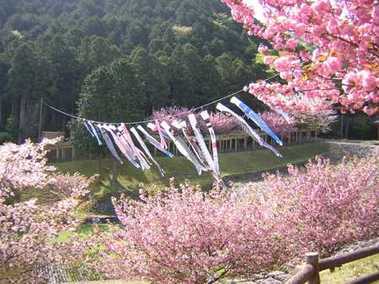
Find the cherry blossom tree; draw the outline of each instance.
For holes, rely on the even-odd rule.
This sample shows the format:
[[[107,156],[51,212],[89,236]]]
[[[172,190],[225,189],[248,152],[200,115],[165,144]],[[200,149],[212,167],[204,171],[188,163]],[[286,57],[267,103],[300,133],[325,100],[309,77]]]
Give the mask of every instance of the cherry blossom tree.
[[[119,232],[98,236],[90,243],[90,247],[99,247],[99,243],[107,248],[101,254],[104,258],[94,260],[94,266],[112,279],[142,279],[158,283],[213,283],[223,277],[229,276],[248,277],[260,271],[272,269],[274,265],[281,265],[291,260],[301,257],[309,250],[315,250],[327,255],[347,243],[357,240],[378,236],[379,228],[379,218],[377,212],[379,196],[379,165],[377,157],[344,161],[335,167],[327,160],[319,158],[305,166],[305,170],[289,166],[289,176],[267,175],[262,183],[252,185],[245,189],[222,191],[213,190],[209,193],[204,193],[198,188],[188,185],[177,187],[173,185],[166,191],[148,197],[143,191],[138,201],[132,201],[122,198],[115,202],[116,213],[123,226]]]
[[[263,112],[261,115],[262,117],[271,128],[274,132],[278,133],[282,136],[295,131],[299,129],[304,130],[315,130],[325,132],[329,131],[331,124],[335,122],[337,118],[336,114],[331,110],[315,113],[311,115],[308,113],[297,113],[293,115],[284,117],[280,114],[273,111]]]
[[[160,110],[154,111],[151,118],[154,120],[160,121],[165,121],[171,124],[173,121],[178,120],[182,120],[186,119],[189,114],[193,113],[194,112],[190,109],[185,107],[180,107],[175,106],[171,107],[161,108]]]
[[[343,245],[359,240],[377,237],[379,229],[379,218],[377,211],[379,204],[379,160],[377,155],[369,158],[343,160],[339,165],[332,165],[328,159],[317,158],[315,162],[311,162],[306,165],[305,171],[294,166],[288,166],[289,176],[273,175],[266,176],[262,185],[264,198],[270,201],[277,222],[284,225],[280,230],[280,234],[292,248],[292,253],[302,255],[310,251],[319,251],[324,254],[334,252]]]
[[[39,274],[38,266],[43,266],[55,261],[60,261],[64,258],[68,261],[70,254],[66,246],[60,246],[53,240],[60,231],[72,229],[77,225],[77,220],[73,214],[73,210],[81,199],[87,194],[92,178],[86,178],[77,174],[73,176],[67,175],[61,175],[52,167],[48,165],[46,157],[48,146],[56,141],[45,140],[39,144],[34,144],[27,140],[23,145],[10,144],[0,145],[0,282],[38,283],[43,281],[43,275]],[[45,193],[53,196],[49,204],[44,204],[35,199],[23,200],[20,196],[22,192],[40,190]]]
[[[231,10],[234,20],[242,24],[250,35],[263,39],[268,44],[260,46],[259,50],[265,63],[278,72],[281,78],[281,82],[259,82],[251,83],[246,89],[274,109],[291,113],[316,113],[330,110],[336,105],[340,106],[341,112],[362,110],[369,115],[379,114],[379,6],[376,0],[355,0],[347,1],[317,0],[313,1],[295,0],[259,0],[253,1],[231,0],[222,0]]]
[[[142,193],[140,201],[132,202],[123,198],[115,203],[116,213],[125,229],[112,235],[105,241],[107,248],[103,262],[96,261],[97,268],[104,272],[112,279],[143,279],[159,283],[214,283],[227,275],[240,273],[244,275],[254,271],[258,267],[267,267],[273,264],[275,252],[285,249],[285,245],[278,242],[276,247],[267,253],[267,249],[272,245],[273,222],[257,203],[251,202],[247,203],[239,202],[234,195],[219,191],[213,191],[209,194],[205,194],[198,188],[187,185],[183,185],[178,188],[172,186],[167,191],[149,197]]]
[[[284,135],[288,133],[290,133],[296,130],[297,129],[296,124],[296,120],[292,117],[291,117],[287,120],[282,116],[279,114],[272,111],[266,111],[261,114],[262,119],[263,119],[274,132],[279,134],[283,136]]]
[[[194,113],[194,111],[190,109],[181,107],[169,107],[167,108],[162,108],[161,110],[153,112],[152,119],[160,121],[166,121],[171,123],[176,120],[187,120],[188,115]],[[214,129],[217,134],[224,134],[232,132],[234,130],[239,129],[239,125],[237,121],[232,117],[226,115],[222,113],[215,113],[211,112],[210,115],[210,121]],[[206,124],[199,116],[199,123],[202,130],[208,132]]]

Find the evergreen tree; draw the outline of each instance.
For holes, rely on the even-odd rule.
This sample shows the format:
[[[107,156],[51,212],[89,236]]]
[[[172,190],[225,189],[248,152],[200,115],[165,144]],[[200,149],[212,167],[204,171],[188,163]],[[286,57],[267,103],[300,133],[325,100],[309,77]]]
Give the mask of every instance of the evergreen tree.
[[[112,122],[116,121],[123,122],[139,120],[143,119],[145,114],[143,110],[146,102],[144,87],[138,76],[138,72],[133,64],[128,59],[124,58],[115,62],[108,66],[103,66],[97,69],[93,72],[85,79],[82,91],[78,103],[79,115],[93,120],[107,122]],[[88,141],[89,134],[84,131],[81,125],[73,125],[74,144],[81,150],[87,151],[97,149],[94,145],[94,141]]]
[[[265,69],[254,61],[259,41],[248,39],[240,26],[232,20],[225,6],[218,0],[91,0],[2,0],[0,7],[0,53],[4,53],[12,64],[12,72],[4,72],[0,70],[0,82],[10,88],[0,87],[0,92],[8,98],[2,108],[3,126],[5,120],[11,121],[14,128],[18,128],[20,120],[25,121],[25,116],[32,116],[28,122],[35,120],[34,113],[25,112],[25,107],[21,107],[21,102],[28,101],[28,109],[32,109],[41,96],[45,96],[48,102],[70,113],[75,112],[80,91],[85,89],[84,80],[98,68],[105,67],[120,59],[129,57],[139,83],[143,88],[144,103],[138,111],[147,116],[155,109],[169,105],[179,105],[191,107],[240,88],[251,79],[265,77]],[[44,118],[44,128],[50,130],[63,130],[68,120],[64,116],[46,110]],[[26,42],[29,47],[29,55],[21,59],[21,48]],[[105,95],[104,103],[112,105],[111,98]],[[19,63],[23,70],[17,71]],[[110,89],[103,92],[110,93]],[[37,132],[32,130],[30,134]]]
[[[75,53],[74,49],[67,45],[64,39],[61,35],[57,35],[53,39],[48,47],[47,55],[51,65],[51,74],[53,82],[52,91],[52,100],[56,106],[70,113],[73,113],[75,109],[75,103],[78,97],[81,80],[80,66]],[[66,119],[62,120],[62,116],[58,114],[53,114],[51,118],[52,124],[61,129],[64,127],[68,120]]]
[[[80,63],[83,67],[84,74],[88,74],[92,71],[102,66],[110,64],[121,57],[121,52],[117,46],[111,43],[109,39],[103,37],[93,36],[91,37],[87,37],[82,40],[81,45],[79,51],[79,59]]]
[[[140,46],[135,48],[130,56],[132,65],[133,64],[136,71],[139,82],[143,87],[144,96],[146,99],[145,107],[144,111],[146,116],[150,115],[154,109],[158,109],[164,106],[168,103],[169,86],[167,78],[167,71],[163,65],[159,61],[156,57],[149,54],[148,55],[147,50]]]
[[[32,102],[37,99],[34,95],[35,73],[35,69],[37,58],[34,52],[32,44],[28,43],[25,43],[20,46],[17,49],[11,63],[11,67],[9,71],[8,83],[8,87],[11,104],[12,114],[11,114],[14,121],[14,126],[19,129],[18,141],[20,142],[26,137],[28,129],[28,123],[32,120],[27,115],[30,110]]]
[[[5,103],[6,90],[8,77],[7,74],[9,70],[10,67],[8,63],[3,54],[0,54],[0,129],[4,128],[5,124],[4,122],[5,120],[5,116],[8,114],[4,112],[6,106]]]

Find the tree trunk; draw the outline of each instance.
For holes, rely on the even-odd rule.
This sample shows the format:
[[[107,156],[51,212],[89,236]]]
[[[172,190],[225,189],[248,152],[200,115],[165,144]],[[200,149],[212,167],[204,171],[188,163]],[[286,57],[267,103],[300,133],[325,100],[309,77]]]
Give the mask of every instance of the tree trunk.
[[[18,100],[12,102],[11,109],[11,117],[13,120],[13,124],[11,125],[17,128],[19,127],[19,105],[20,107],[19,99],[16,99]]]
[[[25,97],[23,95],[20,100],[19,117],[19,129],[20,131],[18,137],[18,143],[21,144],[25,138],[26,123],[27,101]]]
[[[43,97],[40,98],[39,113],[38,130],[38,140],[40,140],[42,136],[43,120]]]
[[[0,129],[3,128],[4,128],[3,117],[2,106],[3,108],[2,104],[2,101],[3,99],[1,95],[0,96]]]

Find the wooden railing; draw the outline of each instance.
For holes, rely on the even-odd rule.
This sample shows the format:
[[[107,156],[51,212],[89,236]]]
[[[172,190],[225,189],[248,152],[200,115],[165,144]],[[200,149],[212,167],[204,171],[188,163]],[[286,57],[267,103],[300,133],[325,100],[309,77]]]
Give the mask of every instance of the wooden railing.
[[[358,250],[353,252],[340,255],[319,260],[319,253],[308,253],[305,257],[305,262],[300,268],[298,272],[285,283],[287,284],[303,284],[307,282],[310,284],[320,284],[320,276],[319,272],[329,269],[332,271],[337,267],[339,267],[347,263],[377,254],[379,254],[379,244]],[[363,276],[352,281],[348,284],[364,284],[371,283],[375,281],[379,280],[379,270],[378,272],[368,275]]]

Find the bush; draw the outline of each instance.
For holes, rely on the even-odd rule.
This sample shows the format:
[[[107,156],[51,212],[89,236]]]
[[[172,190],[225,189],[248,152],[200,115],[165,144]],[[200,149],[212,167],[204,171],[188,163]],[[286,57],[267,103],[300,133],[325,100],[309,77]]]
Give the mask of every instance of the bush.
[[[127,279],[143,278],[161,283],[205,283],[228,274],[233,274],[254,272],[257,267],[267,267],[275,264],[274,253],[275,249],[271,249],[271,253],[265,253],[272,243],[273,229],[271,220],[266,217],[260,206],[253,202],[243,203],[236,200],[234,195],[214,191],[207,195],[188,185],[178,188],[171,187],[167,192],[150,197],[141,196],[143,202],[131,202],[127,200],[116,201],[116,213],[126,229],[114,236],[109,247],[109,255],[106,259],[107,266],[101,265],[111,277]],[[276,246],[276,250],[280,251],[280,246]]]
[[[272,175],[266,177],[263,186],[268,192],[266,198],[270,201],[273,211],[277,216],[277,222],[283,224],[281,235],[285,235],[288,242],[294,245],[296,252],[301,255],[308,251],[320,251],[326,253],[331,253],[343,245],[352,241],[371,237],[379,232],[379,217],[378,213],[379,201],[379,161],[377,157],[361,159],[355,158],[349,161],[345,160],[337,166],[331,165],[329,161],[319,158],[315,161],[307,164],[305,172],[293,166],[288,167],[289,173],[288,177]]]
[[[316,250],[327,253],[348,242],[377,235],[379,230],[378,204],[379,196],[379,162],[377,158],[355,159],[333,167],[327,160],[319,158],[302,170],[289,166],[289,176],[268,175],[260,185],[249,188],[247,192],[224,192],[212,191],[206,194],[188,185],[177,188],[171,186],[168,191],[149,197],[142,194],[140,201],[129,201],[125,199],[115,202],[117,215],[125,228],[107,240],[106,265],[100,264],[102,271],[115,278],[136,279],[145,279],[158,283],[212,283],[222,277],[235,275],[248,277],[252,274],[284,263],[302,255],[308,250]]]
[[[10,134],[12,133],[6,132],[0,132],[0,144],[4,144],[3,143],[12,141],[14,138],[15,137]]]

